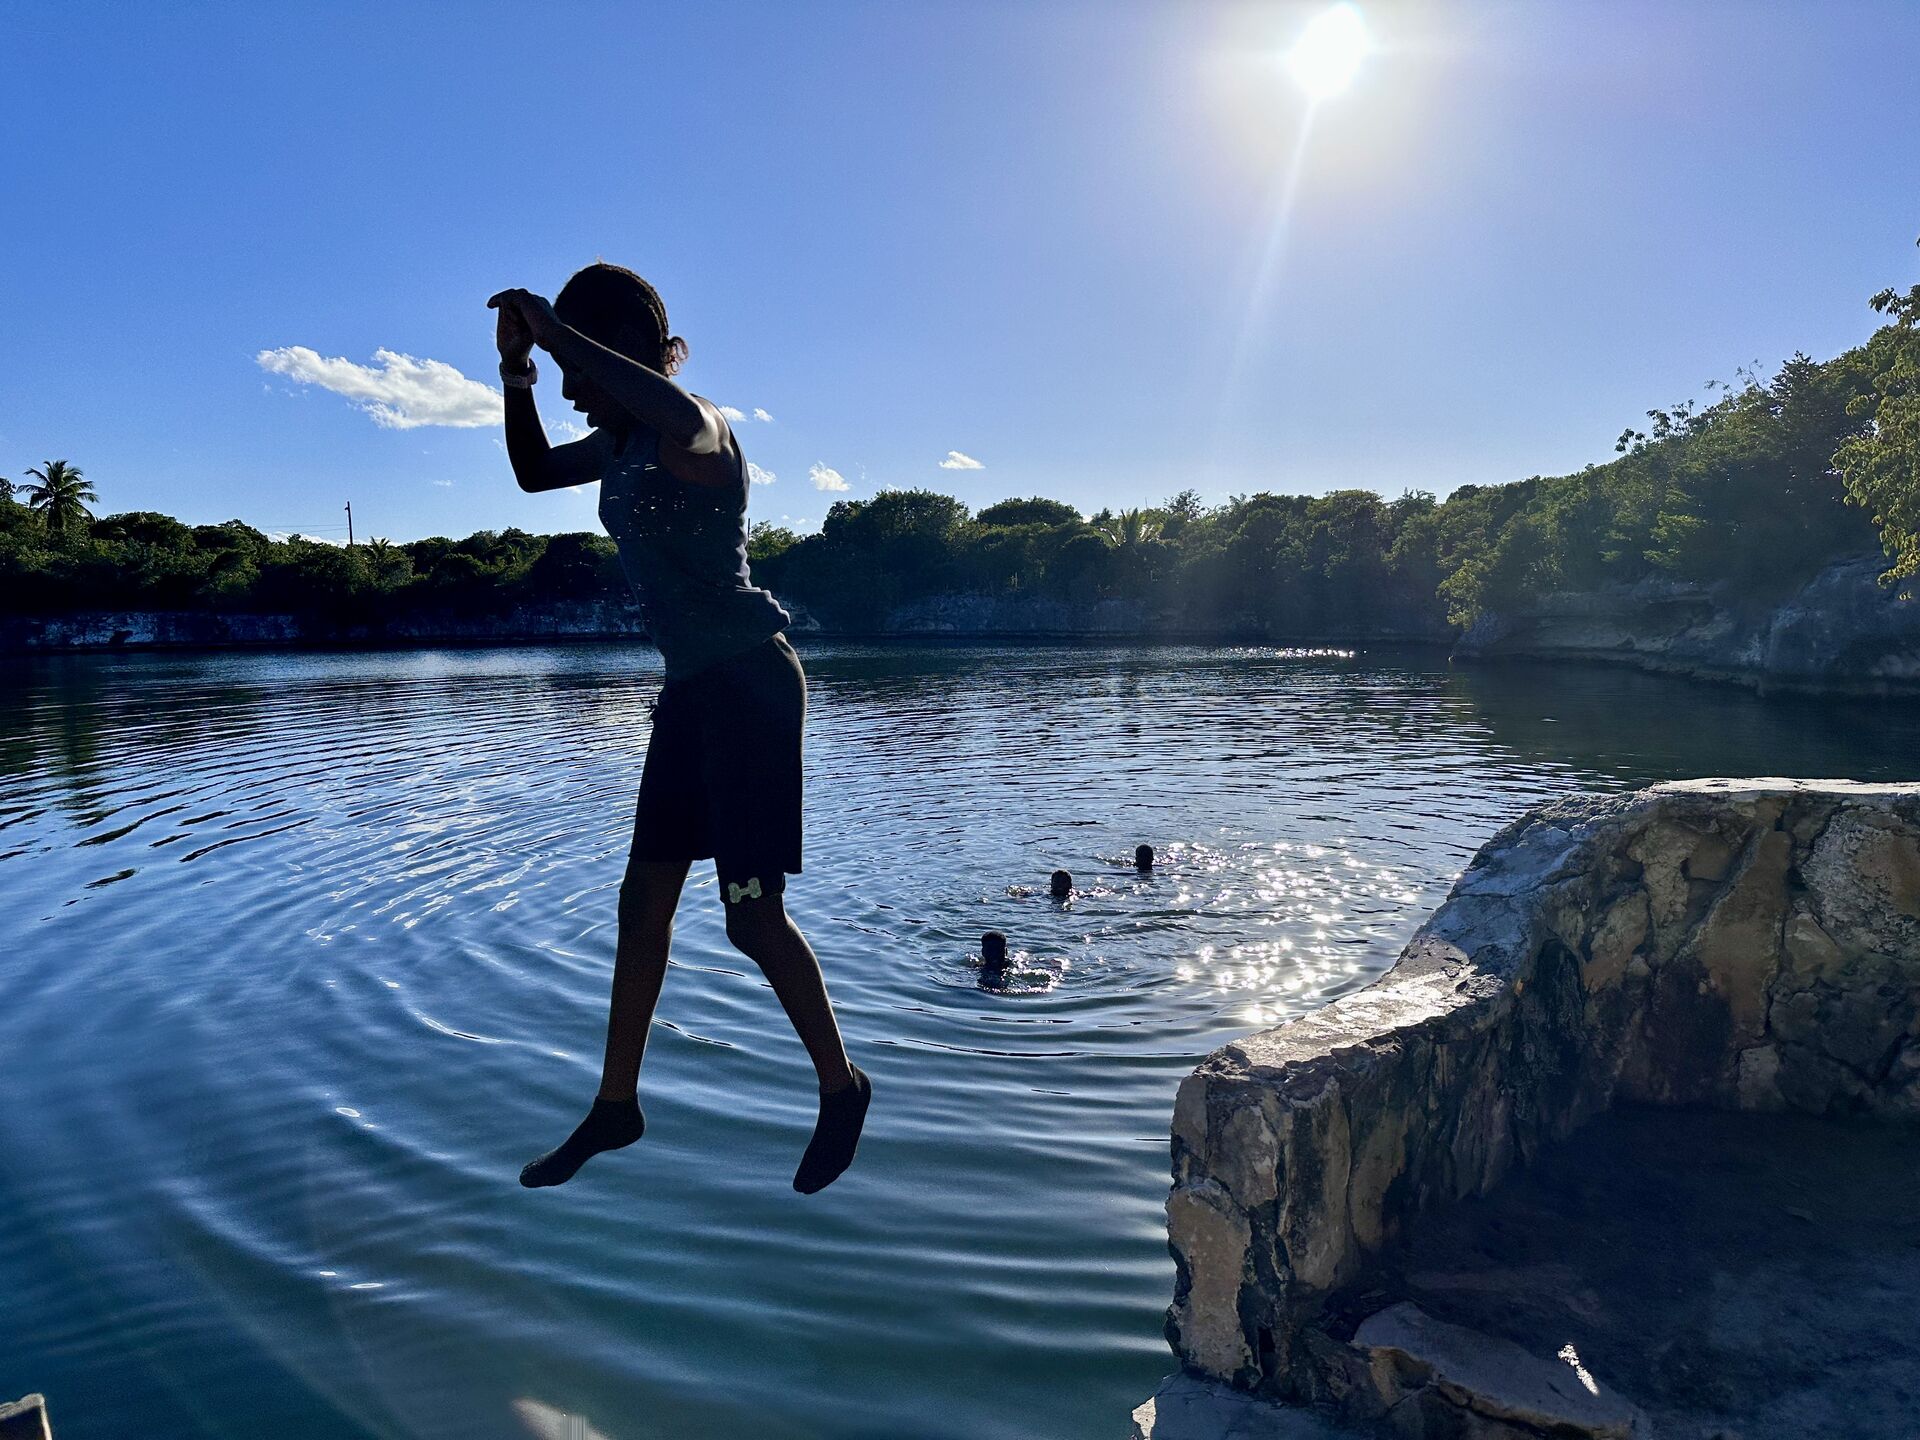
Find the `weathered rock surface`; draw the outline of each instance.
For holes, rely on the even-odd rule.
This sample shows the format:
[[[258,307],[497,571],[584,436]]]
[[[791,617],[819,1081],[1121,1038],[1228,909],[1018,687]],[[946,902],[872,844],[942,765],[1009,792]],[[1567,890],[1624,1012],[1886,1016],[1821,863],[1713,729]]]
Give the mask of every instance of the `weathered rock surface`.
[[[1616,1103],[1920,1118],[1920,787],[1761,780],[1688,782],[1620,796],[1580,797],[1537,808],[1489,842],[1384,979],[1316,1014],[1222,1047],[1183,1083],[1175,1106],[1169,1234],[1177,1275],[1167,1334],[1184,1365],[1246,1391],[1336,1408],[1356,1421],[1420,1413],[1425,1435],[1548,1433],[1541,1420],[1474,1408],[1464,1384],[1409,1380],[1355,1343],[1376,1262],[1420,1212],[1491,1191],[1511,1172]],[[1444,1429],[1438,1403],[1462,1426],[1471,1411],[1481,1431]]]
[[[1523,612],[1484,616],[1459,639],[1455,653],[1462,657],[1587,658],[1627,663],[1647,669],[1743,683],[1764,690],[1805,690],[1837,693],[1900,694],[1920,692],[1920,600],[1906,600],[1876,581],[1886,562],[1878,557],[1864,557],[1829,566],[1789,599],[1775,604],[1741,604],[1711,586],[1653,579],[1596,591],[1542,596]]]
[[[1474,1417],[1550,1433],[1592,1437],[1596,1440],[1629,1440],[1649,1434],[1645,1417],[1634,1404],[1603,1388],[1572,1355],[1546,1360],[1513,1343],[1437,1320],[1410,1302],[1400,1302],[1366,1319],[1354,1334],[1353,1345],[1368,1356],[1376,1387],[1390,1407],[1389,1420],[1397,1422],[1406,1411],[1406,1429],[1419,1436],[1434,1405],[1467,1411]]]

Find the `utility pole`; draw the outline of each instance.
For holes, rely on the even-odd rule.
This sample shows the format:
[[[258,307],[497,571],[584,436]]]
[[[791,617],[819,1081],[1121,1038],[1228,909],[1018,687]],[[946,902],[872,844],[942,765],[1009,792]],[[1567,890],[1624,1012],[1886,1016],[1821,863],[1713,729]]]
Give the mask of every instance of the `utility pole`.
[[[345,506],[347,525],[349,531],[348,546],[351,549],[354,543],[352,523],[352,509],[350,500]]]

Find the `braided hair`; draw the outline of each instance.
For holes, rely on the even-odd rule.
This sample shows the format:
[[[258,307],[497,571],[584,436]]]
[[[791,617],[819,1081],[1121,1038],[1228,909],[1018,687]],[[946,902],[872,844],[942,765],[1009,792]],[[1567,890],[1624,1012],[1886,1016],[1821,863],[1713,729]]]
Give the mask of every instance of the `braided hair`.
[[[572,275],[555,298],[554,307],[563,320],[598,342],[669,375],[676,373],[688,356],[686,341],[671,334],[663,301],[651,283],[625,267],[597,261]]]

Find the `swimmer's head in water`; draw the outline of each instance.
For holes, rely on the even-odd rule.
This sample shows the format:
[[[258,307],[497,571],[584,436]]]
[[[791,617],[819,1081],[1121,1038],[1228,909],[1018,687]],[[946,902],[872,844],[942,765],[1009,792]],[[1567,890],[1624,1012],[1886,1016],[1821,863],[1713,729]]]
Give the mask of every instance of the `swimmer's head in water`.
[[[1136,868],[1142,870],[1152,870],[1154,863],[1154,852],[1152,846],[1145,844],[1136,846],[1134,861]]]
[[[1073,888],[1073,878],[1070,872],[1063,869],[1053,871],[1050,882],[1050,893],[1055,898],[1064,898],[1072,894]]]
[[[666,375],[673,375],[687,359],[687,342],[671,333],[663,301],[652,285],[627,268],[598,261],[572,275],[554,300],[554,311],[561,321],[597,342]],[[614,408],[608,397],[587,378],[563,369],[563,396],[595,422],[605,423]]]
[[[981,952],[984,969],[992,970],[1004,969],[1007,964],[1007,942],[1004,933],[996,931],[988,931],[981,936]]]

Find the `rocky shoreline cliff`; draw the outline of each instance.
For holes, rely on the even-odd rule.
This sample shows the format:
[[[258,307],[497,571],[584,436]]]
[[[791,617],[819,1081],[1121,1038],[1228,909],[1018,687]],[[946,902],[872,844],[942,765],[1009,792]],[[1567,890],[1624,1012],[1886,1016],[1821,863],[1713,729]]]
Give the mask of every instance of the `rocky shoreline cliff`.
[[[1523,611],[1482,617],[1460,639],[1453,652],[1457,659],[1597,660],[1701,679],[1739,683],[1759,690],[1872,695],[1920,693],[1920,599],[1903,599],[1897,590],[1877,583],[1885,562],[1876,555],[1833,564],[1783,600],[1741,601],[1714,587],[1654,579],[1592,592],[1545,595]]]
[[[1712,586],[1657,580],[1588,592],[1545,595],[1522,610],[1483,616],[1463,634],[1431,618],[1407,614],[1361,630],[1287,634],[1240,615],[1203,627],[1128,599],[1105,599],[1082,603],[1031,595],[940,594],[892,607],[878,622],[850,624],[786,599],[798,633],[828,638],[1242,644],[1450,645],[1458,662],[1588,660],[1741,685],[1761,691],[1886,696],[1920,693],[1920,602],[1878,583],[1879,557],[1861,557],[1830,566],[1784,599],[1745,601]],[[518,606],[483,612],[421,610],[375,618],[195,611],[101,611],[52,616],[0,618],[0,655],[125,650],[518,644],[646,638],[637,605],[609,600]]]
[[[95,611],[53,616],[0,618],[0,654],[179,649],[272,648],[542,643],[647,638],[637,605],[606,601],[510,607],[482,614],[427,610],[356,620],[312,615],[184,611]],[[1348,632],[1276,633],[1245,616],[1202,628],[1128,600],[1108,599],[1082,604],[1048,598],[956,594],[936,596],[896,606],[875,623],[849,623],[818,615],[803,604],[782,597],[795,619],[793,633],[851,640],[922,639],[1232,644],[1450,644],[1455,633],[1444,625],[1407,622]]]
[[[576,602],[535,606],[517,606],[484,613],[425,611],[368,619],[308,615],[204,611],[89,611],[63,615],[0,617],[0,654],[37,654],[159,650],[278,649],[372,646],[531,644],[577,640],[646,639],[638,607],[624,602]]]

